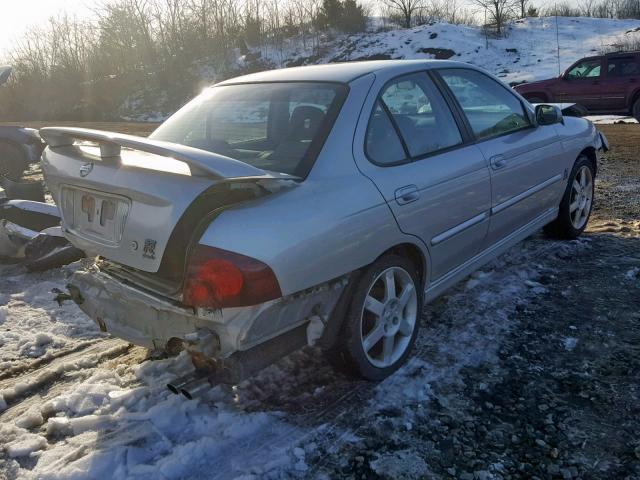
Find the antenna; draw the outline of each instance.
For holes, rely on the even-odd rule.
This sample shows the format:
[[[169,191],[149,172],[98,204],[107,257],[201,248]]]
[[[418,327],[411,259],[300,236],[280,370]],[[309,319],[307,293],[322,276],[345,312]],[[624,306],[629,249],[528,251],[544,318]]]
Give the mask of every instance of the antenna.
[[[559,37],[558,16],[557,3],[553,5],[555,5],[555,14],[556,32],[557,54],[558,71],[558,75],[559,77],[561,73],[560,60],[560,54]]]
[[[489,44],[488,39],[488,35],[487,16],[487,7],[485,7],[484,10],[484,24],[485,44],[485,49],[488,50]]]

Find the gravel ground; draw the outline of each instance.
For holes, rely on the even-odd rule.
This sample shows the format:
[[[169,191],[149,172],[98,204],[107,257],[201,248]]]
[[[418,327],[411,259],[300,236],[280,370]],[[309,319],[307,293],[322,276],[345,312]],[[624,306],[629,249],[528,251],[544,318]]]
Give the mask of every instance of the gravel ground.
[[[365,421],[357,415],[353,421],[361,423],[354,433],[360,440],[318,457],[318,470],[329,477],[370,478],[453,478],[467,479],[512,478],[575,478],[640,479],[640,280],[640,223],[617,225],[618,229],[631,228],[628,232],[611,232],[613,221],[592,228],[587,237],[588,242],[580,252],[559,250],[542,260],[536,280],[545,291],[523,305],[516,305],[508,330],[499,340],[496,360],[461,369],[460,382],[434,395],[427,404],[418,402],[396,408],[377,410]],[[427,308],[423,328],[423,337],[436,328],[454,328],[446,314],[450,300],[447,296]],[[543,238],[533,238],[531,248],[539,248]],[[394,468],[381,468],[381,458]],[[433,361],[423,349],[419,357]],[[411,424],[406,424],[406,417],[413,417]]]

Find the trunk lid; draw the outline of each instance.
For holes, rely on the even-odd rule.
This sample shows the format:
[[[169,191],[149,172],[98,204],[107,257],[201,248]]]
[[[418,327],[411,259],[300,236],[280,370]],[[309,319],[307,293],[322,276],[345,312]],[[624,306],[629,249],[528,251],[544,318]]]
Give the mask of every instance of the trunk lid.
[[[235,180],[280,181],[286,176],[270,173],[239,161],[209,152],[181,145],[151,140],[139,137],[85,129],[52,127],[40,129],[40,135],[49,144],[41,157],[46,182],[61,212],[63,231],[71,243],[82,250],[143,271],[153,273],[158,271],[170,237],[177,223],[191,204],[204,192],[214,185]],[[91,142],[93,146],[81,145],[77,142]]]

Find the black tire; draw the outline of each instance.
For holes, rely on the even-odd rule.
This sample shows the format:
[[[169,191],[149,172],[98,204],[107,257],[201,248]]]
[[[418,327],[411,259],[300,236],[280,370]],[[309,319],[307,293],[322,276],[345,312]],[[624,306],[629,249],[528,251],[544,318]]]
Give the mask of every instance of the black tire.
[[[633,104],[631,112],[633,117],[639,122],[640,122],[640,97],[638,97]]]
[[[580,155],[576,161],[572,170],[561,202],[559,208],[558,218],[544,227],[545,233],[555,238],[571,240],[580,236],[587,226],[591,212],[593,208],[595,179],[595,167],[593,161],[585,155]],[[573,188],[573,183],[584,167],[590,171],[591,179],[591,185],[590,192],[585,192],[585,194],[590,194],[590,200],[588,210],[583,218],[583,223],[576,226],[572,220],[572,213],[571,208],[572,202],[577,201],[575,192]]]
[[[28,163],[24,153],[18,146],[4,142],[0,142],[0,177],[5,177],[11,180],[18,180],[26,168]]]
[[[423,302],[422,287],[416,268],[407,258],[394,254],[389,254],[380,258],[364,270],[354,286],[353,293],[344,320],[340,334],[334,347],[325,353],[333,366],[373,381],[380,381],[394,372],[404,364],[410,355],[418,333]],[[381,367],[373,364],[363,346],[362,323],[365,319],[364,310],[365,300],[381,274],[389,270],[393,268],[400,273],[400,269],[409,274],[416,292],[415,305],[416,310],[413,331],[408,335],[400,334],[401,340],[406,346],[400,357],[387,367]],[[378,346],[382,347],[385,336],[377,343],[373,343],[374,348]],[[413,300],[410,307],[413,313]],[[407,311],[401,308],[401,313]]]

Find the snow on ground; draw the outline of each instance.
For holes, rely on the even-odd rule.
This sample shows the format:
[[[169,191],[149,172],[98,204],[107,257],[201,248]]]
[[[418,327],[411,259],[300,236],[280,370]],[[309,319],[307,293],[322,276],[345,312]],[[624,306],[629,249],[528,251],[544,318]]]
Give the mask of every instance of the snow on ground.
[[[635,118],[627,116],[607,115],[594,115],[583,117],[591,121],[595,124],[606,124],[629,123],[639,123]]]
[[[54,295],[51,291],[55,288],[65,288],[65,278],[80,265],[76,264],[62,269],[35,274],[29,274],[19,270],[14,275],[10,273],[14,267],[0,267],[0,372],[17,369],[35,359],[46,359],[60,350],[71,348],[85,341],[102,337],[95,324],[73,305],[58,306],[53,300]]]
[[[0,415],[0,472],[11,478],[133,478],[137,479],[212,478],[306,478],[309,468],[304,458],[312,455],[319,443],[332,439],[336,448],[357,438],[351,426],[340,424],[340,418],[355,412],[360,420],[370,418],[375,421],[380,410],[389,407],[404,409],[401,421],[411,429],[414,408],[422,408],[433,396],[446,403],[448,385],[459,384],[461,368],[496,363],[502,335],[510,329],[516,309],[525,308],[530,299],[545,294],[545,288],[536,281],[542,267],[538,262],[548,251],[588,249],[588,240],[562,244],[536,239],[526,241],[476,274],[440,302],[437,325],[430,324],[428,309],[414,359],[397,373],[378,385],[331,376],[323,387],[291,384],[302,379],[314,379],[323,373],[312,364],[319,361],[314,350],[282,361],[237,387],[218,386],[192,401],[169,393],[164,384],[192,368],[185,355],[165,360],[141,361],[121,356],[106,362],[94,360],[58,372],[58,379],[20,400],[16,391]],[[101,334],[74,305],[56,306],[49,291],[64,284],[64,272],[28,274],[0,266],[2,278],[2,317],[0,354],[8,366],[51,354],[88,338],[99,340]],[[367,406],[340,401],[320,424],[286,410],[288,392],[306,390],[292,403],[314,405],[340,381],[350,390],[372,389]],[[395,452],[392,459],[381,456],[372,467],[393,476],[393,469],[427,471],[412,452]],[[248,392],[263,390],[257,402],[248,400]],[[276,408],[268,403],[266,398],[274,399]],[[43,334],[48,340],[37,343]]]

